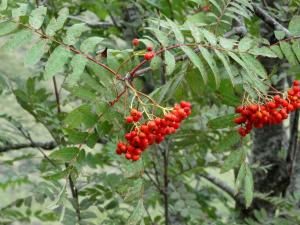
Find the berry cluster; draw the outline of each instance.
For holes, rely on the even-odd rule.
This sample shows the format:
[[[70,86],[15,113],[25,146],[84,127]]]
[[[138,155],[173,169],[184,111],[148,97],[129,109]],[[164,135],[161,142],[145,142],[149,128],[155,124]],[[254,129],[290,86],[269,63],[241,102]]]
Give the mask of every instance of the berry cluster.
[[[191,103],[183,101],[179,104],[175,104],[171,112],[167,113],[163,118],[157,117],[154,119],[144,123],[140,126],[136,126],[131,132],[125,134],[125,136],[127,143],[122,142],[118,142],[116,150],[116,153],[120,155],[124,152],[126,159],[136,161],[140,159],[141,153],[147,149],[151,145],[155,143],[160,143],[164,140],[165,136],[176,132],[176,130],[180,127],[180,123],[185,119],[191,114]],[[142,113],[133,108],[130,116],[126,118],[127,123],[137,122],[142,117]]]
[[[153,51],[153,47],[151,46],[147,46],[147,51],[144,55],[144,59],[148,61],[149,61],[155,56],[155,52]],[[132,43],[135,47],[139,46],[140,42],[140,40],[136,38],[135,37],[132,41]]]
[[[271,101],[268,101],[264,104],[253,104],[245,106],[238,106],[235,111],[241,115],[234,119],[234,123],[242,125],[238,129],[239,134],[243,137],[250,133],[253,127],[257,128],[261,128],[266,125],[270,125],[277,124],[281,123],[283,120],[288,118],[288,114],[293,111],[300,108],[300,92],[299,81],[294,81],[293,88],[289,89],[287,93],[287,98],[283,98],[279,95],[275,95]]]

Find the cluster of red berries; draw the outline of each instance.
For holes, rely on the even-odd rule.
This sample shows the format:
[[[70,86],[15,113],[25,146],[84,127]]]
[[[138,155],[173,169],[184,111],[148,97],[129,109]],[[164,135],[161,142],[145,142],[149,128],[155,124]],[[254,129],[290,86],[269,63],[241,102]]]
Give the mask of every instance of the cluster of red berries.
[[[153,48],[152,46],[148,46],[147,49],[147,51],[144,55],[144,59],[148,61],[152,59],[155,55],[155,52],[153,52]],[[139,46],[140,42],[140,40],[136,38],[135,37],[132,41],[133,46],[137,46],[135,47]]]
[[[151,145],[155,143],[159,144],[163,141],[166,135],[173,134],[180,127],[180,123],[185,119],[191,114],[191,103],[183,101],[179,104],[175,104],[175,105],[170,113],[168,113],[162,118],[157,117],[154,119],[144,123],[140,126],[135,128],[130,132],[125,134],[125,136],[127,143],[122,142],[118,142],[116,150],[116,153],[120,155],[124,153],[126,158],[126,159],[136,161],[140,159],[141,153],[147,149]],[[143,114],[135,109],[133,109],[130,116],[126,118],[127,123],[132,123],[132,119],[139,121],[139,120]]]
[[[275,95],[271,101],[269,101],[262,105],[260,104],[255,104],[244,106],[238,106],[235,111],[241,115],[234,119],[234,123],[242,125],[238,129],[239,134],[243,137],[250,133],[253,127],[257,128],[261,128],[266,125],[280,124],[283,120],[288,118],[288,114],[293,111],[300,108],[300,92],[299,81],[294,81],[292,88],[288,90],[287,94],[287,98],[283,98],[279,95]]]

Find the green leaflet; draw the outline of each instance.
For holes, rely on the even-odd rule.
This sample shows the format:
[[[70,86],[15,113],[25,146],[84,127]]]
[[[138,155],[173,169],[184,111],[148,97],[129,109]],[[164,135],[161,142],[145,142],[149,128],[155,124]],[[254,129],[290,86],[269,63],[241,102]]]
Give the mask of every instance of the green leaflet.
[[[209,51],[207,49],[200,46],[199,48],[202,54],[204,59],[205,59],[212,71],[215,79],[216,85],[217,90],[220,86],[220,82],[219,71],[215,61],[213,57]]]
[[[0,11],[6,10],[8,1],[6,0],[1,0],[0,9]]]
[[[69,12],[68,8],[63,8],[58,12],[58,16],[57,19],[53,18],[50,21],[46,29],[46,35],[50,36],[54,36],[56,31],[57,31],[63,28],[63,26],[69,14]]]
[[[56,160],[64,162],[68,162],[75,158],[78,154],[80,150],[78,148],[74,147],[67,147],[56,150],[49,155],[50,160],[51,159]]]
[[[95,114],[91,112],[91,105],[88,105],[84,104],[74,109],[73,111],[69,112],[64,120],[65,124],[66,124],[70,127],[68,128],[74,128],[78,127],[82,124],[83,124],[87,127],[92,127],[97,122],[98,118],[99,117]]]
[[[74,56],[73,57],[70,64],[71,65],[73,70],[71,74],[68,76],[67,80],[68,84],[72,85],[76,83],[80,78],[80,77],[84,71],[87,61],[87,59],[83,56],[78,54]]]
[[[88,38],[82,42],[81,47],[80,45],[80,50],[85,53],[91,53],[95,51],[96,46],[104,40],[104,38],[98,37],[90,37]]]
[[[19,24],[9,21],[3,21],[5,22],[1,22],[0,25],[0,36],[3,36],[8,34],[12,32],[17,29],[18,25]]]
[[[175,58],[172,53],[166,50],[164,53],[166,68],[166,74],[168,75],[172,74],[175,69],[176,65]]]
[[[41,59],[45,52],[49,49],[49,44],[48,46],[49,41],[45,39],[41,39],[27,52],[24,63],[27,65],[33,65],[37,63]]]
[[[30,41],[32,37],[32,33],[30,30],[24,29],[14,34],[13,35],[1,48],[1,51],[8,52],[10,52],[21,47],[26,44]]]
[[[292,44],[292,48],[299,62],[300,62],[300,40],[294,40]]]
[[[247,163],[245,169],[244,188],[245,186],[245,199],[247,209],[251,204],[253,199],[254,186],[253,177],[253,176],[250,168]]]
[[[83,32],[88,30],[88,29],[85,24],[86,23],[78,23],[73,25],[67,30],[66,37],[64,39],[64,43],[68,45],[74,45],[77,41],[77,40],[81,35]]]
[[[252,47],[253,41],[252,39],[246,36],[247,37],[242,38],[239,43],[238,46],[239,51],[243,52],[247,51]]]
[[[138,203],[132,214],[130,216],[126,224],[129,225],[137,225],[143,218],[144,213],[145,209],[144,208],[143,201],[141,198],[138,202]]]
[[[29,19],[29,23],[33,28],[38,29],[42,26],[44,19],[45,16],[47,12],[47,8],[43,6],[39,6],[39,7],[31,12]]]
[[[70,51],[61,46],[57,46],[59,47],[56,47],[52,54],[50,56],[46,64],[45,69],[44,77],[46,80],[51,78],[55,75],[62,70],[63,67],[67,62],[71,56],[72,55]]]
[[[234,114],[229,114],[224,116],[218,117],[209,121],[207,125],[209,127],[213,129],[218,129],[222,128],[233,127],[237,125],[235,123],[234,125],[233,119],[237,116]]]
[[[226,56],[222,54],[223,53],[219,51],[215,49],[216,50],[214,50],[216,54],[223,64],[226,71],[229,77],[233,87],[235,86],[235,84],[232,70],[231,69],[230,63]]]
[[[172,29],[172,31],[174,34],[177,41],[182,44],[183,42],[184,44],[184,37],[179,29],[178,25],[176,24],[171,20],[167,18],[167,20]]]
[[[221,173],[224,173],[234,168],[239,165],[244,161],[245,157],[246,156],[244,151],[242,150],[235,150],[230,153],[230,154],[225,160],[223,165],[221,169]]]
[[[300,16],[298,15],[294,15],[289,24],[289,27],[288,28],[292,35],[293,36],[295,36],[300,35]]]
[[[197,67],[202,77],[205,84],[207,83],[207,73],[204,66],[199,57],[192,49],[186,46],[181,46],[181,47],[184,52],[189,58],[193,64]]]
[[[291,65],[297,65],[298,63],[297,59],[292,49],[292,46],[288,43],[283,41],[281,42],[280,43],[280,47],[284,55],[288,61]]]

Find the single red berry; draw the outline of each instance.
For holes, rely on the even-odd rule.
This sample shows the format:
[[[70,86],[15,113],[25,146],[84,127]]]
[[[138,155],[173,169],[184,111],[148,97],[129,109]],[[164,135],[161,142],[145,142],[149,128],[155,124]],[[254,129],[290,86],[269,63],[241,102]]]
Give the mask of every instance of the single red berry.
[[[135,161],[139,160],[140,156],[138,155],[133,155],[132,158],[133,161]]]
[[[128,116],[126,119],[127,124],[128,123],[132,123],[134,120],[132,116]]]
[[[299,81],[297,80],[296,79],[293,83],[294,86],[299,86]]]
[[[126,153],[125,155],[126,159],[131,159],[132,157],[133,156],[129,153]]]
[[[116,154],[121,155],[122,154],[122,150],[118,148],[116,150]]]
[[[148,61],[152,59],[155,55],[154,52],[151,51],[146,53],[145,52],[144,59]]]
[[[135,46],[138,46],[140,42],[139,39],[135,38],[132,40],[132,44]]]
[[[281,98],[280,95],[276,95],[272,98],[277,102],[279,102]]]
[[[147,49],[148,52],[150,52],[154,49],[153,48],[152,46],[148,46]]]

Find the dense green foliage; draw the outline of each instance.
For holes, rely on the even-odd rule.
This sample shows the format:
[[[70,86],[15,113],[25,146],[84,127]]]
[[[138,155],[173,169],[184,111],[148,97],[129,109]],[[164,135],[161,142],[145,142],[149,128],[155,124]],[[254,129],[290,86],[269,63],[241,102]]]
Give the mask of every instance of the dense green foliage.
[[[16,61],[23,71],[10,75],[5,66],[0,65],[0,98],[13,100],[25,111],[0,113],[0,193],[10,193],[9,202],[0,203],[0,224],[11,224],[15,222],[30,224],[36,221],[41,224],[166,224],[166,217],[173,224],[300,224],[299,210],[295,207],[300,199],[294,193],[285,198],[268,196],[254,191],[253,170],[265,170],[257,164],[251,164],[249,160],[251,153],[251,137],[241,139],[233,122],[235,107],[250,99],[260,99],[258,94],[267,94],[271,83],[275,84],[284,76],[298,77],[300,58],[300,21],[298,1],[279,1],[278,8],[271,11],[274,18],[286,18],[289,30],[275,29],[272,43],[260,35],[259,18],[254,14],[256,3],[249,0],[191,0],[187,1],[155,0],[126,1],[119,0],[37,1],[1,1],[0,8],[1,62]],[[131,127],[123,121],[130,111],[130,102],[135,107],[139,106],[135,92],[129,89],[119,98],[126,85],[123,78],[142,61],[145,48],[150,45],[157,51],[163,50],[137,71],[133,81],[135,89],[147,94],[162,106],[170,106],[182,100],[190,101],[193,105],[192,114],[175,134],[169,136],[165,141],[143,153],[142,161],[132,162],[115,154],[116,144]],[[253,214],[245,218],[239,216],[240,211],[250,208],[254,197],[266,200],[275,205],[277,210],[275,215],[269,215],[262,209],[255,209]],[[262,59],[287,60],[289,69],[282,75],[275,67],[269,74],[262,63]],[[246,35],[228,35],[234,21],[245,21]],[[44,127],[38,132],[25,122],[32,115],[35,123]],[[139,47],[133,48],[131,41],[136,36],[142,41]],[[142,99],[150,111],[152,101],[142,95]],[[1,107],[9,107],[10,102],[1,102]],[[14,56],[23,55],[22,60]]]

